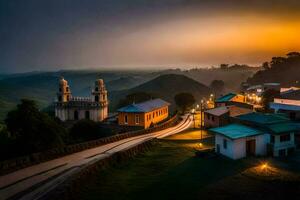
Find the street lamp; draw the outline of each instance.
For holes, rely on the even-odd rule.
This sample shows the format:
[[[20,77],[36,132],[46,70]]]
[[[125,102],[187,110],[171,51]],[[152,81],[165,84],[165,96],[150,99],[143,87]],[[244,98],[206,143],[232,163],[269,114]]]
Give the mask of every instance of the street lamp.
[[[193,107],[192,112],[194,125],[194,130],[195,128],[195,109]]]

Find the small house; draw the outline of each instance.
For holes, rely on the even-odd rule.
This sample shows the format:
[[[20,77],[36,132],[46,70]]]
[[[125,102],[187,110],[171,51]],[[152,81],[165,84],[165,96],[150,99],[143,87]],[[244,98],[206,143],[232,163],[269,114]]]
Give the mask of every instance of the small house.
[[[154,99],[144,102],[135,104],[135,103],[132,104],[118,109],[118,124],[122,126],[137,126],[145,128],[145,129],[166,119],[169,115],[169,105],[171,104],[161,99]]]
[[[244,103],[246,101],[246,97],[244,95],[232,93],[229,93],[225,95],[220,97],[219,98],[215,100],[215,107],[226,106],[228,105],[228,102],[235,102]]]
[[[259,155],[261,156],[266,155],[267,151],[268,135],[262,131],[254,128],[239,124],[232,124],[211,129],[210,130],[215,133],[215,146],[216,152],[235,160],[235,159],[239,159],[248,156],[255,156]]]
[[[230,123],[230,117],[235,117],[235,116],[253,112],[253,110],[248,108],[241,107],[233,105],[229,106],[224,106],[218,107],[204,111],[204,127],[207,128],[218,127],[226,125]]]

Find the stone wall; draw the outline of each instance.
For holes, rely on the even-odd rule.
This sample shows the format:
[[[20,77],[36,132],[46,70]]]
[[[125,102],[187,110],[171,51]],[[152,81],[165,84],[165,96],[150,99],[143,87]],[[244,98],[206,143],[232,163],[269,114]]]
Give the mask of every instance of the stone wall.
[[[100,146],[106,144],[114,142],[131,137],[150,133],[165,129],[172,126],[176,125],[179,121],[179,116],[175,115],[165,122],[156,126],[155,127],[143,130],[133,131],[125,133],[112,136],[99,139],[81,143],[70,145],[65,146],[58,148],[53,149],[43,152],[36,153],[13,159],[0,162],[0,175],[9,173],[16,170],[30,166],[36,164],[50,160],[66,155],[74,153],[88,149]]]

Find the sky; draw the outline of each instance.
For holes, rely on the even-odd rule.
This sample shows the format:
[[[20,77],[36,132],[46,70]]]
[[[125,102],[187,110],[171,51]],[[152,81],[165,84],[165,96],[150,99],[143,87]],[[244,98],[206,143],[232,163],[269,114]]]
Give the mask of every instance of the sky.
[[[274,56],[282,56],[291,51],[299,51],[300,47],[299,35],[300,31],[300,1],[294,0],[164,0],[6,0],[0,0],[0,73],[26,72],[39,70],[43,71],[65,69],[133,69],[137,70],[170,68],[179,67],[185,68],[217,66],[221,63],[235,64],[233,63],[247,64],[256,66],[265,61],[269,61]]]

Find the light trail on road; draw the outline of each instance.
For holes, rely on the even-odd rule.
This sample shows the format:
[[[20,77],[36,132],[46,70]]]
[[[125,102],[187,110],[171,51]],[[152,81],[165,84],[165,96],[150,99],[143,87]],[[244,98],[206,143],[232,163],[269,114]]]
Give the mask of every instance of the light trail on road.
[[[178,133],[190,127],[192,123],[192,117],[189,115],[185,115],[180,123],[173,127],[152,133],[147,134],[124,139],[119,141],[97,147],[61,157],[53,160],[48,161],[22,169],[0,177],[0,200],[10,198],[22,192],[26,193],[19,198],[21,200],[28,200],[39,199],[55,188],[76,173],[88,166],[100,160],[110,156],[119,151],[125,150],[155,138],[161,138]],[[30,189],[31,191],[25,192]]]

